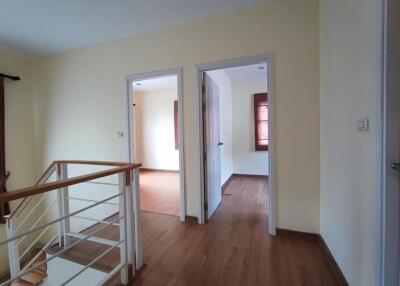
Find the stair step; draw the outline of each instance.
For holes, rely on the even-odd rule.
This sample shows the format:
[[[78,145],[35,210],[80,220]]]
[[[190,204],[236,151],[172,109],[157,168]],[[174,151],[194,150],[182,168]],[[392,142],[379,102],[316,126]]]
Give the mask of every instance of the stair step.
[[[21,266],[21,268],[24,268],[27,264],[29,262],[42,250],[38,249],[34,249],[31,254],[26,258],[24,262]],[[40,255],[36,260],[36,263],[42,262],[46,260],[46,254],[43,250]],[[39,266],[37,269],[40,270],[45,273],[47,272],[47,263],[44,263],[40,265]]]
[[[34,285],[32,283],[21,280],[19,280],[14,282],[10,285],[13,286],[30,286]]]
[[[47,277],[47,273],[46,273],[41,270],[37,269],[21,277],[21,281],[22,280],[32,284],[29,285],[37,285],[43,282],[44,278]]]

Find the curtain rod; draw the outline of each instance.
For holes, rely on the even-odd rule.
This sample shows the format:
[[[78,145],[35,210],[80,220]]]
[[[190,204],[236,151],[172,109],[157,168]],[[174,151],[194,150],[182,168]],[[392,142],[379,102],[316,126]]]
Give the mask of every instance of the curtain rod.
[[[19,76],[13,76],[0,73],[0,77],[6,78],[10,79],[14,81],[17,81],[21,79]]]

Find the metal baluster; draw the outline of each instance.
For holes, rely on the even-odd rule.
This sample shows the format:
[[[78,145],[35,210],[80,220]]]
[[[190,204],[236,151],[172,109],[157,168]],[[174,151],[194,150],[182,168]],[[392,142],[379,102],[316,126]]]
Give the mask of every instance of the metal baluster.
[[[133,170],[133,202],[134,216],[135,238],[135,243],[136,265],[136,270],[139,271],[142,267],[143,264],[142,259],[142,253],[141,230],[141,217],[140,198],[140,194],[139,173],[139,169],[137,168]]]
[[[127,257],[129,266],[130,265],[135,265],[135,221],[133,192],[132,181],[132,173],[130,172],[126,175],[129,179],[126,183],[126,193],[127,215],[127,249],[128,257]],[[134,272],[133,270],[132,276],[134,276]]]
[[[127,246],[128,242],[126,232],[127,234],[126,203],[126,182],[125,173],[119,173],[119,191],[121,194],[119,197],[119,215],[121,218],[119,230],[120,232],[120,241],[124,240],[123,241],[120,246],[120,262],[123,266],[120,271],[121,279],[121,285],[127,285],[129,280],[128,276],[127,253]]]
[[[62,207],[63,216],[69,216],[70,212],[69,203],[69,198],[68,200],[69,195],[69,191],[68,187],[61,188]],[[70,237],[66,234],[70,233],[70,216],[62,221],[64,233],[63,234],[64,243],[64,247],[68,247],[70,244]],[[63,180],[67,180],[68,178],[68,165],[66,164],[61,164],[61,179]]]
[[[64,216],[63,210],[63,206],[62,189],[57,189],[57,204],[58,216],[59,218]],[[60,221],[58,224],[58,243],[60,248],[61,248],[63,244],[62,241],[64,237],[65,232],[64,227],[63,221]],[[62,173],[60,164],[57,164],[57,168],[56,177],[57,181],[61,181],[62,180],[62,176],[61,173]]]
[[[17,244],[18,240],[13,240],[8,243],[9,263],[10,272],[11,278],[14,278],[19,275],[20,271],[19,253],[18,246]],[[7,239],[11,239],[15,237],[14,219],[12,218],[6,217],[7,233]]]

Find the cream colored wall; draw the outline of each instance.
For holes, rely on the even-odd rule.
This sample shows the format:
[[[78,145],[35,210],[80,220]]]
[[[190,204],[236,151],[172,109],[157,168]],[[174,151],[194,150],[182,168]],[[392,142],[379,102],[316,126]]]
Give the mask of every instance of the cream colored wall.
[[[6,151],[6,168],[12,173],[7,182],[8,190],[13,190],[31,185],[35,181],[34,170],[35,163],[34,158],[33,118],[32,99],[32,65],[30,61],[0,52],[0,73],[19,75],[23,80],[15,82],[9,80],[5,80],[5,129]],[[4,272],[8,267],[6,246],[0,247],[0,273]],[[6,229],[4,225],[0,225],[0,242],[6,238]],[[12,209],[16,206],[12,203],[11,207]]]
[[[171,89],[148,92],[134,92],[134,100],[135,104],[134,113],[135,118],[134,122],[135,126],[135,160],[142,163],[142,167],[146,168],[164,170],[179,170],[179,150],[175,149],[174,105],[174,101],[177,100],[177,88]]]
[[[268,4],[240,10],[136,36],[37,60],[34,64],[34,78],[36,150],[39,170],[55,159],[127,160],[125,141],[116,137],[114,133],[124,129],[126,116],[123,96],[125,75],[181,66],[183,70],[185,169],[188,214],[197,216],[199,212],[200,180],[199,159],[199,137],[195,91],[195,64],[268,53],[273,53],[275,60],[276,111],[277,134],[277,218],[279,227],[314,232],[319,232],[319,105],[318,78],[319,68],[318,25],[318,0],[271,0]]]
[[[379,260],[379,241],[378,236],[381,231],[379,224],[379,171],[380,103],[381,94],[379,81],[380,51],[380,26],[381,12],[379,8],[381,0],[320,0],[320,52],[321,153],[321,234],[339,265],[350,285],[380,285],[377,264]],[[356,121],[363,117],[370,117],[370,130],[366,132],[357,132]]]

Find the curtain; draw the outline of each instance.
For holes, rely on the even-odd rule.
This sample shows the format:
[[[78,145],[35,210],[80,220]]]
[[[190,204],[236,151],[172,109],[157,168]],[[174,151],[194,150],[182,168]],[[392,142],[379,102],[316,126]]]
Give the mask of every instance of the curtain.
[[[5,111],[4,78],[0,75],[0,193],[3,193],[7,192],[6,185],[7,174],[6,170],[5,161]],[[9,203],[4,203],[0,205],[0,223],[4,224],[5,220],[4,216],[10,214]]]
[[[179,122],[178,115],[178,102],[176,99],[174,102],[174,127],[175,145],[175,150],[178,150],[179,148],[179,127],[178,120]]]

